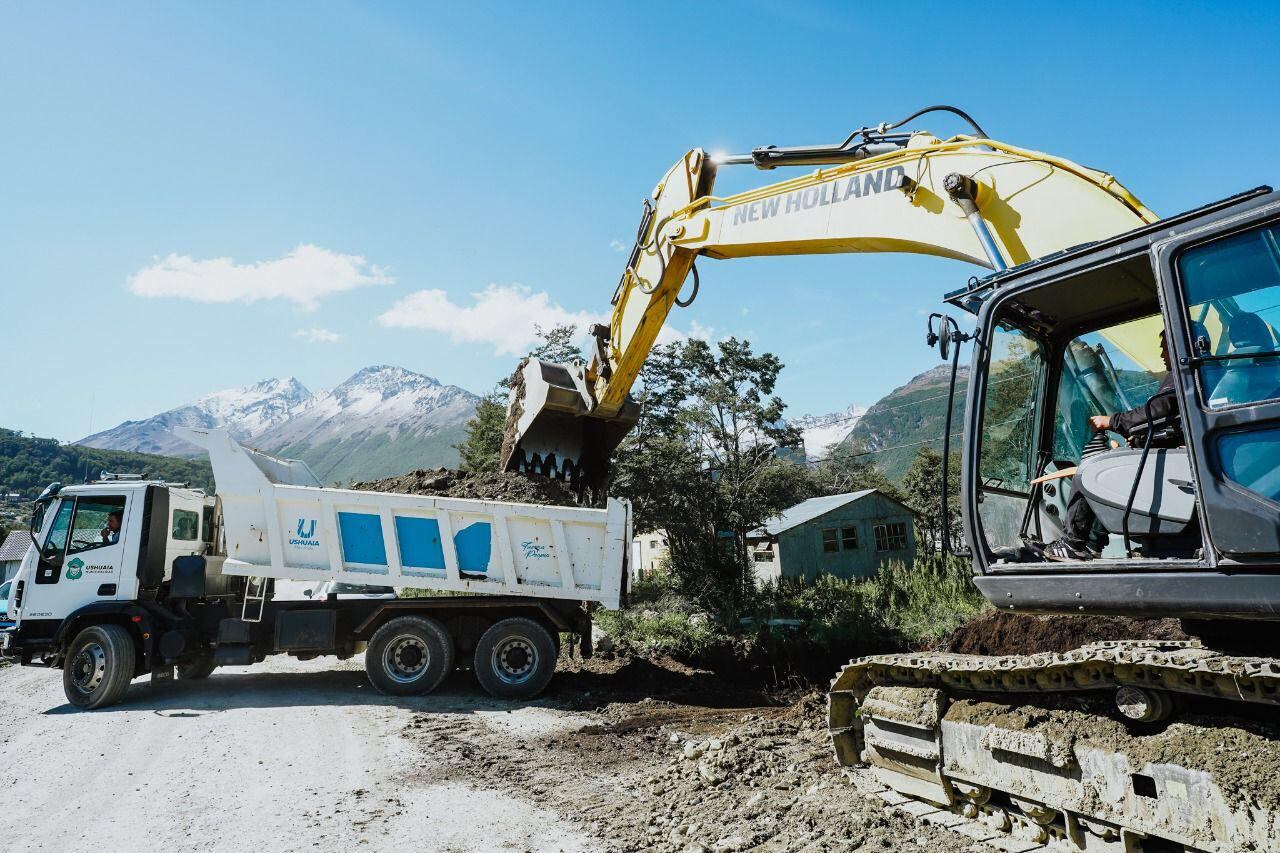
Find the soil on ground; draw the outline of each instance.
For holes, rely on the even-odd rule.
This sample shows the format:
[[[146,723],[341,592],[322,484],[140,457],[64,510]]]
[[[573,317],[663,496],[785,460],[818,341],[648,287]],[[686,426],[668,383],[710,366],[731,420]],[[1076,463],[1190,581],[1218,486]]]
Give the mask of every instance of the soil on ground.
[[[750,689],[664,656],[648,660],[621,654],[610,659],[563,660],[544,703],[591,720],[584,726],[552,727],[540,736],[516,742],[501,729],[465,727],[427,713],[414,716],[404,734],[431,754],[448,758],[414,780],[430,785],[443,781],[444,776],[470,778],[479,786],[518,790],[598,841],[600,849],[610,851],[683,851],[687,853],[723,853],[741,850],[784,851],[866,850],[950,853],[966,849],[971,840],[892,811],[859,793],[833,759],[825,722],[825,696],[816,692],[780,696]]]
[[[353,489],[372,491],[546,505],[578,505],[578,498],[565,483],[558,480],[528,477],[520,473],[502,472],[467,473],[447,468],[420,469],[400,475],[372,481],[359,482],[352,485]]]
[[[1188,640],[1178,619],[1146,619],[1100,616],[1034,615],[1012,613],[992,609],[956,628],[942,643],[940,650],[966,654],[987,655],[1019,655],[1066,652],[1094,642],[1121,640]]]

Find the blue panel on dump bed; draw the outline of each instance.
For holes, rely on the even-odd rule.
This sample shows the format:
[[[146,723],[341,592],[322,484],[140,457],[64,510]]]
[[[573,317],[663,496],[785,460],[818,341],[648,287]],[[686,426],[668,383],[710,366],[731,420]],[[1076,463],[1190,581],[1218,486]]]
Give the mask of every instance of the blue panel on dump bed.
[[[486,522],[475,522],[455,534],[454,541],[460,572],[483,573],[487,572],[491,556],[491,525]]]
[[[405,568],[444,569],[445,565],[438,521],[433,519],[397,516],[395,520],[396,534],[399,544],[401,563]]]
[[[338,512],[338,518],[343,557],[345,562],[381,565],[387,565],[386,549],[382,534],[380,515],[375,514],[347,512]]]

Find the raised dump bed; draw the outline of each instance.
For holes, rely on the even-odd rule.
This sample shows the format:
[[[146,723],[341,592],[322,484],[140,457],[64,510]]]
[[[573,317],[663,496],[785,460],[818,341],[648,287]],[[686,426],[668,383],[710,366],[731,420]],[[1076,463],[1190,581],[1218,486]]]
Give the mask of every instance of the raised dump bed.
[[[450,592],[482,593],[594,602],[617,609],[624,587],[631,523],[629,502],[609,498],[605,509],[536,505],[324,488],[304,462],[279,459],[239,445],[226,431],[178,428],[177,435],[207,450],[217,485],[226,558],[222,573],[249,577],[342,582]]]

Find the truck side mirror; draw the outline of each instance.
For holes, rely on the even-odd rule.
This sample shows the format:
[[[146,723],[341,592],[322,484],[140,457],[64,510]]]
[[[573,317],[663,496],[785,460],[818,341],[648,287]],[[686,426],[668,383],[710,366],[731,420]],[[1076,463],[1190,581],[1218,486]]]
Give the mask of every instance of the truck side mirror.
[[[303,593],[306,597],[311,598],[313,595],[313,590],[311,589],[307,589],[303,591]]]

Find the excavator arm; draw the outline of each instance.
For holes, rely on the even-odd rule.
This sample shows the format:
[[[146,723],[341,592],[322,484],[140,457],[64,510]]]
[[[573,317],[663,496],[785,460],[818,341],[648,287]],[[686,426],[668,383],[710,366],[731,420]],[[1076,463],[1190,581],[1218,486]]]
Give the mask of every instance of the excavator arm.
[[[690,304],[699,285],[695,263],[699,256],[720,259],[773,255],[896,252],[941,256],[999,270],[1154,222],[1159,218],[1111,176],[1048,154],[1017,148],[976,134],[940,139],[925,132],[891,133],[892,125],[861,129],[840,145],[803,148],[760,148],[747,155],[716,159],[695,148],[666,173],[645,205],[634,248],[612,297],[609,326],[593,326],[585,362],[566,365],[527,359],[515,375],[502,451],[503,468],[565,478],[592,488],[604,482],[609,455],[639,416],[639,407],[629,394],[673,306]],[[751,163],[762,169],[797,165],[820,166],[815,172],[724,198],[711,194],[718,166]],[[680,293],[692,271],[694,280],[691,294],[682,302]],[[1156,354],[1131,353],[1142,363]]]

